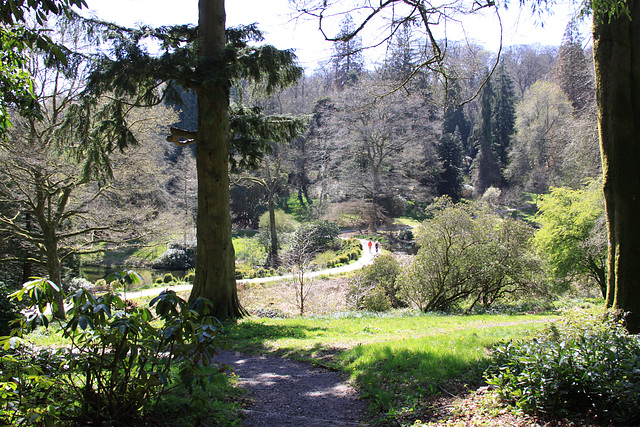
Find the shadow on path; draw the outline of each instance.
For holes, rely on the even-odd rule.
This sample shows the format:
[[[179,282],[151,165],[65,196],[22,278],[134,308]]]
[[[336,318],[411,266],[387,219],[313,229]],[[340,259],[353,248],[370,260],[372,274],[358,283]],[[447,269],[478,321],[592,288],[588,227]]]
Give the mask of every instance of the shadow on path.
[[[358,394],[350,385],[345,382],[339,373],[310,365],[274,356],[258,356],[229,351],[223,351],[217,356],[217,360],[232,367],[239,381],[239,386],[249,391],[251,402],[244,411],[244,425],[248,427],[269,426],[290,426],[309,427],[332,426],[362,426],[366,425],[361,421],[365,403],[358,399]]]

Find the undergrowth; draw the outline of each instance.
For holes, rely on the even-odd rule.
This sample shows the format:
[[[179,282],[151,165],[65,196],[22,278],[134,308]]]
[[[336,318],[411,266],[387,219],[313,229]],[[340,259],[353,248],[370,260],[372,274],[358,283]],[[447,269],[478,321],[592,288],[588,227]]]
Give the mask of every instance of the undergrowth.
[[[496,387],[497,394],[507,402],[529,413],[538,413],[570,418],[579,421],[586,418],[602,425],[637,425],[640,420],[640,342],[637,336],[628,335],[624,327],[623,320],[618,314],[579,310],[569,313],[564,320],[553,325],[533,339],[521,341],[510,341],[497,347],[493,353],[493,365],[487,372],[487,382]]]

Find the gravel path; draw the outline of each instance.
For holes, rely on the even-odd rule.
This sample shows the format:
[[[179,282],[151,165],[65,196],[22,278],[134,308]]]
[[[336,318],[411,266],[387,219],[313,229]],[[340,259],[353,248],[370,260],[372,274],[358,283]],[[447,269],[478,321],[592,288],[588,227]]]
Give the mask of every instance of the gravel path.
[[[255,356],[229,351],[222,351],[218,357],[219,361],[232,367],[239,381],[239,386],[250,392],[250,403],[244,411],[244,426],[249,427],[267,427],[287,426],[308,427],[341,426],[365,426],[362,415],[365,403],[358,399],[358,393],[337,373],[307,364],[273,356]]]

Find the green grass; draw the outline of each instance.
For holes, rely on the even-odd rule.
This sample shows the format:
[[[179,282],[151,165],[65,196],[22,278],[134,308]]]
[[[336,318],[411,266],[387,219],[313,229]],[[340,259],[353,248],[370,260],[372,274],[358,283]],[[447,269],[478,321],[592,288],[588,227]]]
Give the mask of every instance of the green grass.
[[[227,327],[227,338],[234,349],[252,352],[269,352],[328,366],[348,374],[368,400],[373,411],[391,418],[406,417],[406,412],[414,412],[425,403],[427,397],[440,392],[441,388],[452,380],[477,381],[481,378],[489,348],[499,341],[521,338],[542,328],[557,317],[524,315],[515,316],[493,315],[463,316],[428,315],[404,312],[397,312],[390,315],[358,314],[339,314],[327,317],[280,319],[246,319]]]
[[[257,238],[253,237],[233,237],[233,244],[236,255],[236,259],[238,263],[244,265],[248,268],[251,268],[262,265],[265,263],[267,255],[265,248],[259,242]]]
[[[395,218],[394,221],[394,225],[400,225],[414,227],[421,225],[421,221],[419,221],[413,218],[405,217],[401,217],[399,218]]]

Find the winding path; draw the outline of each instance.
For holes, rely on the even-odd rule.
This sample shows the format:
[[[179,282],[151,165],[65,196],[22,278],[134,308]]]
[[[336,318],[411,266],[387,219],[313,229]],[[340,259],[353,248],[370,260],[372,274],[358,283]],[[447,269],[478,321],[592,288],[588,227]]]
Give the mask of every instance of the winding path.
[[[350,264],[335,268],[320,270],[307,273],[305,277],[317,277],[323,275],[335,275],[347,272],[358,270],[372,263],[376,253],[370,253],[367,246],[368,241],[364,239],[358,239],[361,243],[363,249],[361,257],[356,261]],[[178,292],[191,290],[192,284],[184,284],[182,285],[177,285],[132,291],[127,291],[127,298],[136,298],[154,296],[165,290],[171,290]],[[238,283],[263,283],[285,279],[291,279],[294,275],[285,275],[283,276],[275,276],[260,278],[240,280]]]
[[[343,379],[339,373],[309,364],[269,355],[249,355],[231,351],[221,351],[216,358],[220,362],[231,367],[238,380],[238,386],[249,392],[249,403],[242,411],[244,427],[269,427],[292,426],[299,427],[366,426],[362,420],[365,404],[359,397],[357,391]],[[367,240],[359,239],[363,247],[362,256],[355,262],[341,267],[311,272],[306,276],[334,275],[360,269],[364,266],[372,263],[375,255],[369,252]],[[156,288],[126,293],[129,298],[158,295],[163,289],[170,289],[176,292],[190,290],[193,285],[178,285],[165,288]],[[241,282],[252,283],[261,283],[291,278],[291,275],[242,280]]]

